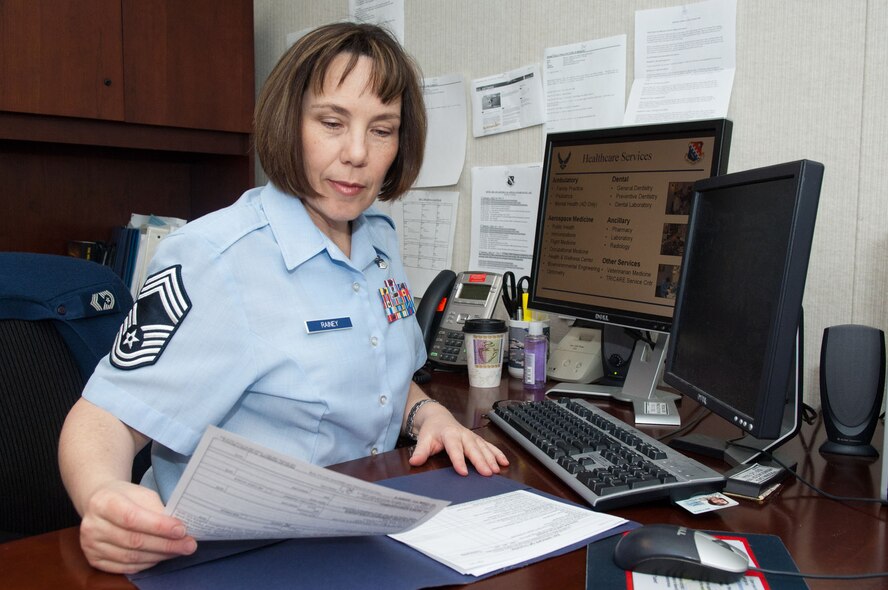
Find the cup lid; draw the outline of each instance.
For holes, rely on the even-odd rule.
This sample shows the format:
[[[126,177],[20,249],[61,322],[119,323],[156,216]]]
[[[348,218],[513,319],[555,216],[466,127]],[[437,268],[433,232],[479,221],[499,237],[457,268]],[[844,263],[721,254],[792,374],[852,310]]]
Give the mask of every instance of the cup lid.
[[[474,318],[465,320],[462,332],[466,333],[489,334],[507,332],[506,324],[504,320],[487,318]]]

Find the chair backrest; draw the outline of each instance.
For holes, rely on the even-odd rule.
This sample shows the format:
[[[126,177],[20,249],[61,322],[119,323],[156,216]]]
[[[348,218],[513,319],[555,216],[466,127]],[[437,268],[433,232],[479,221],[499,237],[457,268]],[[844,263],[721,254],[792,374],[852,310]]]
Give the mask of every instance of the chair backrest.
[[[94,262],[54,255],[0,252],[0,539],[41,533],[77,524],[79,519],[64,490],[58,471],[57,448],[61,426],[68,411],[79,397],[84,384],[101,358],[110,350],[115,336],[133,302],[128,290],[113,271]]]

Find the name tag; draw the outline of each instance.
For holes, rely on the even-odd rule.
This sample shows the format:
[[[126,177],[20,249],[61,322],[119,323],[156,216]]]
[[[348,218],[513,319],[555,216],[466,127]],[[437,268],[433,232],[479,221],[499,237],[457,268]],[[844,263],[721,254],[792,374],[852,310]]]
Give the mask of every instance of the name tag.
[[[305,324],[307,333],[310,334],[328,331],[348,329],[353,328],[351,319],[348,317],[343,317],[341,318],[336,318],[316,320],[306,321]]]

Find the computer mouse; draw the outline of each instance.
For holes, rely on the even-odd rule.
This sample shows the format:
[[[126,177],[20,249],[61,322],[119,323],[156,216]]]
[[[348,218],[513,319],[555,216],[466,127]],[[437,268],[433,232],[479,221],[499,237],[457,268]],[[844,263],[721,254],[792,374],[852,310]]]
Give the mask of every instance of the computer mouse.
[[[749,561],[744,553],[712,535],[684,527],[671,525],[649,525],[630,531],[619,540],[614,551],[614,562],[622,569],[644,573],[722,583],[729,583],[739,580],[749,568]]]

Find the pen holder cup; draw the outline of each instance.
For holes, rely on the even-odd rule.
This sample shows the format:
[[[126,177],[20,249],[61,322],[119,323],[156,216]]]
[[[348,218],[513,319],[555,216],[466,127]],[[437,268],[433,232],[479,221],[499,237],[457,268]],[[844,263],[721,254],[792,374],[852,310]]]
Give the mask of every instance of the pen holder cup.
[[[530,322],[519,320],[508,320],[509,334],[508,361],[508,371],[510,376],[517,379],[523,379],[524,363],[524,341],[528,333]],[[534,312],[533,317],[535,321],[541,321],[543,324],[543,332],[547,339],[550,339],[550,323],[548,315],[540,312]]]

